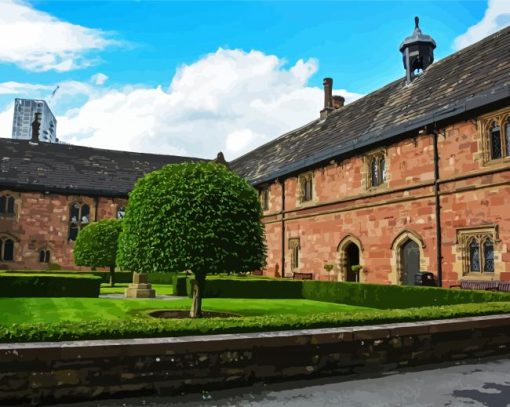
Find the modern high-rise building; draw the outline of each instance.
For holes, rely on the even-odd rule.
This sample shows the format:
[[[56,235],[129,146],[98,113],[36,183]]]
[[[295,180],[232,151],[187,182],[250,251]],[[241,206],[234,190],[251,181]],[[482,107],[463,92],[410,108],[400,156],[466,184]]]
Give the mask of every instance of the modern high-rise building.
[[[16,98],[15,100],[12,136],[13,139],[24,139],[28,140],[32,138],[32,123],[36,113],[41,113],[41,122],[39,134],[39,141],[52,142],[57,142],[56,131],[57,122],[53,114],[47,104],[44,100],[24,99]]]

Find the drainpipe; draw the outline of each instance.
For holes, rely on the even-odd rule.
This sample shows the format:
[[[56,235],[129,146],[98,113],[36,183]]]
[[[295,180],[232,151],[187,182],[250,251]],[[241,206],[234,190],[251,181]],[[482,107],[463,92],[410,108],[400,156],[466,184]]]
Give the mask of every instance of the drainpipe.
[[[97,196],[95,198],[94,196],[95,206],[95,211],[94,218],[97,223],[98,217],[98,210],[99,200]]]
[[[283,178],[280,182],[282,190],[281,195],[282,200],[281,217],[281,273],[283,279],[285,276],[285,218],[285,181]]]
[[[437,274],[438,284],[441,288],[442,284],[442,239],[440,209],[441,209],[440,202],[439,187],[440,189],[439,179],[440,181],[439,168],[438,141],[438,133],[437,128],[434,124],[434,128],[432,131],[433,136],[434,158],[434,185],[435,207],[436,231]]]

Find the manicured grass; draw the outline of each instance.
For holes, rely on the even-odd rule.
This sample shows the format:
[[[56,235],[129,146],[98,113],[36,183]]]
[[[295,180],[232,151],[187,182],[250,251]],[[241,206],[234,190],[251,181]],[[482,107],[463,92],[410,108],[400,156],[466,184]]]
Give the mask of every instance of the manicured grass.
[[[110,287],[110,283],[102,283],[100,290],[100,294],[124,294],[125,290],[129,285],[128,283],[116,283],[114,287]],[[174,289],[173,285],[165,284],[152,284],[152,288],[156,290],[156,294],[158,295],[162,294],[167,295],[174,295]]]
[[[134,300],[79,298],[0,298],[0,325],[7,326],[11,324],[27,323],[31,324],[42,323],[52,323],[64,321],[100,321],[129,319],[137,315],[145,318],[143,310],[166,309],[189,309],[191,305],[191,299],[164,300]],[[202,308],[206,311],[218,311],[229,312],[245,316],[262,316],[267,315],[290,314],[298,316],[333,312],[348,313],[355,311],[369,311],[373,309],[362,307],[298,299],[236,299],[214,298],[212,299],[204,299]]]

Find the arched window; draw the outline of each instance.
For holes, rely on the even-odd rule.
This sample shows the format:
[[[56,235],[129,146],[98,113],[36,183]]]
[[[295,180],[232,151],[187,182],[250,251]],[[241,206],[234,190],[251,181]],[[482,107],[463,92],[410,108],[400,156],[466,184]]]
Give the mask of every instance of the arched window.
[[[0,195],[0,215],[12,215],[14,214],[15,204],[15,198],[9,195]]]
[[[11,239],[7,237],[1,237],[0,240],[0,260],[5,261],[13,261],[14,259],[14,241]]]
[[[68,239],[75,241],[79,231],[89,223],[90,219],[90,208],[88,204],[73,203],[70,208],[69,232]]]
[[[469,263],[470,267],[469,268],[470,272],[479,272],[481,271],[480,264],[480,247],[478,241],[474,240],[470,240],[469,247]]]
[[[484,272],[489,273],[493,273],[494,271],[494,246],[492,240],[489,238],[487,238],[484,243],[483,246],[484,267],[483,268]]]
[[[313,172],[307,172],[309,173],[302,174],[298,176],[298,201],[301,203],[309,201],[312,201],[313,197]]]
[[[41,250],[39,254],[39,262],[44,263],[49,263],[50,261],[50,251],[48,250]]]
[[[491,159],[497,159],[502,157],[501,133],[499,124],[497,122],[493,121],[489,130],[490,138],[489,136],[490,141]]]
[[[376,187],[385,183],[386,179],[386,156],[384,151],[380,151],[373,153],[369,154],[365,159],[368,164],[366,168],[368,176],[367,177],[367,187],[369,188]]]

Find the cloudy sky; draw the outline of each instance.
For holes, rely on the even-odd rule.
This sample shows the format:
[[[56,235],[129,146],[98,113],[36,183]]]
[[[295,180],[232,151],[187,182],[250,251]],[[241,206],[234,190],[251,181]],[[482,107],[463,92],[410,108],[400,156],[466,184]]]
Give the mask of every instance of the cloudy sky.
[[[206,157],[213,157],[220,149],[229,160],[317,117],[322,103],[322,77],[333,76],[335,93],[344,95],[348,103],[404,75],[398,47],[403,38],[412,32],[414,15],[420,16],[422,30],[437,41],[436,59],[446,56],[510,24],[510,0],[450,1],[411,1],[261,2],[83,1],[36,1],[0,0],[0,137],[11,137],[13,101],[15,97],[47,99],[58,120],[58,137],[65,142],[105,148]]]

